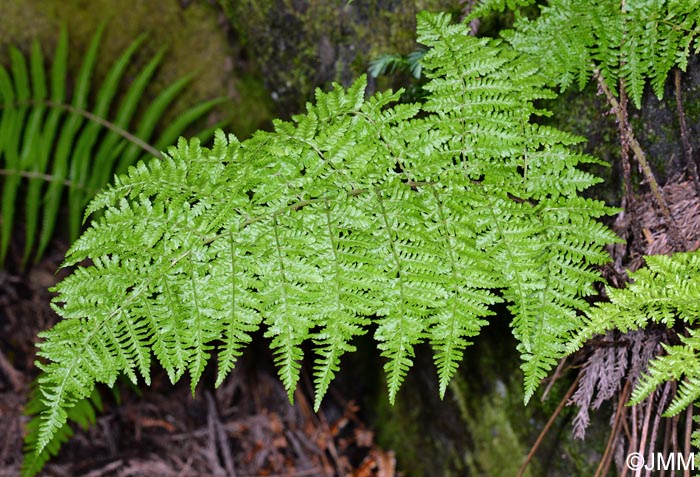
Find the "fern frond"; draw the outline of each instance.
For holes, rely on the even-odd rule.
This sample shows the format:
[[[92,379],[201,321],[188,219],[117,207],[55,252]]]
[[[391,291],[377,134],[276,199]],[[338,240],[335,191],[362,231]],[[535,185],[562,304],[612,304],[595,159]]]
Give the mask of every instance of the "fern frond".
[[[601,303],[587,313],[583,324],[567,347],[567,353],[574,352],[593,336],[611,329],[618,329],[625,332],[635,329],[645,328],[649,323],[656,323],[671,327],[679,320],[692,324],[696,321],[695,317],[700,313],[700,258],[697,253],[677,253],[670,257],[661,255],[644,257],[648,266],[630,274],[631,283],[624,289],[606,288],[611,303]]]
[[[675,397],[663,414],[667,417],[677,415],[700,398],[700,361],[697,356],[700,351],[700,331],[696,329],[688,329],[688,336],[681,336],[682,345],[663,345],[666,354],[650,361],[648,371],[640,377],[639,381],[631,396],[630,403],[639,404],[660,386],[670,381],[675,381],[679,383]]]
[[[649,369],[640,379],[632,394],[631,403],[640,403],[664,382],[674,380],[680,383],[676,397],[666,411],[666,415],[675,415],[697,400],[700,395],[700,361],[697,357],[700,347],[700,335],[695,327],[700,309],[700,253],[686,253],[677,253],[669,257],[660,255],[646,257],[647,267],[630,274],[631,282],[626,289],[606,289],[611,301],[588,309],[583,325],[567,348],[567,352],[572,353],[595,335],[611,329],[617,329],[624,332],[635,329],[641,329],[653,324],[659,324],[671,328],[680,321],[688,326],[687,336],[680,336],[682,345],[664,345],[666,354],[650,361]]]
[[[531,123],[532,116],[547,113],[534,107],[535,100],[552,96],[537,68],[497,41],[470,37],[464,25],[451,25],[448,15],[419,15],[419,40],[430,49],[423,58],[428,95],[424,104],[395,104],[402,93],[384,92],[365,99],[365,77],[346,90],[338,86],[326,93],[317,91],[315,102],[289,122],[275,121],[273,132],[259,132],[243,143],[217,132],[213,149],[202,148],[198,140],[181,140],[158,161],[131,167],[88,205],[87,214],[102,212],[68,252],[65,265],[91,261],[56,287],[55,310],[64,318],[39,344],[46,374],[42,385],[46,399],[37,448],[39,452],[65,420],[65,412],[98,382],[112,383],[119,372],[148,379],[148,361],[154,355],[174,382],[189,371],[193,390],[218,342],[220,385],[253,332],[262,327],[270,344],[279,375],[291,399],[297,384],[305,342],[314,342],[315,408],[319,405],[345,354],[354,350],[352,340],[374,323],[376,343],[384,358],[389,398],[392,403],[414,359],[416,345],[427,340],[434,348],[441,395],[457,369],[469,340],[479,332],[501,295],[508,302],[525,369],[526,399],[561,355],[569,335],[580,323],[576,310],[586,309],[585,297],[599,276],[590,266],[607,260],[603,245],[617,239],[594,219],[613,211],[602,204],[576,195],[598,179],[575,168],[594,159],[568,149],[580,138]]]
[[[503,12],[506,9],[515,10],[521,7],[532,5],[536,0],[480,0],[470,12],[465,21],[467,22],[476,18],[483,17],[493,11]]]
[[[48,443],[43,451],[37,454],[32,452],[36,447],[40,421],[35,419],[28,422],[23,445],[27,454],[22,466],[21,473],[22,477],[30,477],[36,475],[44,466],[49,459],[58,454],[61,447],[73,434],[73,430],[70,425],[65,425],[60,428]],[[96,423],[96,412],[102,412],[102,402],[100,394],[95,388],[90,396],[76,403],[76,405],[67,411],[67,420],[85,429]],[[29,415],[38,415],[45,409],[36,382],[24,412]]]
[[[541,14],[534,21],[520,15],[513,29],[503,35],[517,50],[530,55],[540,62],[543,72],[557,84],[565,88],[576,82],[582,89],[595,70],[599,70],[603,79],[612,91],[617,91],[618,78],[623,80],[635,105],[640,108],[644,86],[649,82],[658,98],[663,96],[663,86],[670,70],[675,66],[685,70],[693,42],[697,40],[700,22],[699,2],[674,2],[633,0],[622,3],[611,0],[597,0],[590,2],[581,2],[574,0],[556,0],[541,8]],[[492,3],[504,7],[501,0]]]
[[[500,278],[504,297],[511,303],[513,333],[520,342],[519,349],[524,362],[526,402],[541,380],[562,355],[566,338],[576,328],[578,320],[575,310],[587,308],[581,297],[593,292],[589,284],[598,277],[587,266],[607,261],[607,255],[595,244],[616,241],[615,235],[595,222],[594,218],[613,212],[599,202],[580,199],[576,194],[599,180],[577,170],[576,165],[593,159],[572,152],[562,145],[575,144],[579,139],[568,134],[527,123],[531,115],[537,113],[531,101],[521,99],[547,97],[543,78],[516,55],[504,49],[487,49],[488,40],[469,40],[463,28],[448,27],[444,18],[438,18],[427,31],[419,30],[421,41],[433,47],[425,57],[427,71],[440,72],[439,68],[431,68],[431,62],[437,59],[440,65],[458,64],[459,73],[444,77],[429,73],[437,77],[426,86],[435,95],[427,100],[426,109],[442,113],[446,132],[454,142],[453,150],[458,154],[451,162],[461,163],[471,178],[480,179],[472,188],[469,207],[473,212],[468,228],[477,231],[475,246],[481,253],[488,253]]]

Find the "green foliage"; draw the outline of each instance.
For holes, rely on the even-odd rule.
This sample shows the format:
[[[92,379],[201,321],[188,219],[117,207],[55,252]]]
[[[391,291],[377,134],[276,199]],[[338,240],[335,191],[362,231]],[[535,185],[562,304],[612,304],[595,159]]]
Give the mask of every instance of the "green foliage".
[[[425,340],[433,344],[441,396],[462,359],[462,351],[478,333],[495,302],[507,301],[523,361],[526,401],[564,351],[569,336],[580,324],[579,314],[599,275],[590,267],[609,259],[602,246],[617,238],[595,219],[613,211],[600,202],[579,197],[578,193],[599,180],[575,167],[595,159],[568,148],[582,139],[530,121],[541,113],[533,102],[552,96],[537,68],[497,41],[470,37],[464,25],[451,25],[447,15],[419,15],[418,40],[429,49],[423,59],[427,96],[424,104],[395,104],[401,93],[379,93],[365,100],[365,78],[348,88],[316,93],[316,101],[290,122],[277,121],[273,132],[259,132],[243,143],[218,131],[212,150],[183,139],[161,159],[132,167],[92,201],[86,213],[104,212],[72,246],[64,264],[71,267],[90,259],[56,287],[55,309],[64,319],[40,336],[41,386],[46,410],[41,414],[35,448],[40,453],[66,421],[66,411],[90,393],[97,382],[112,384],[122,372],[136,384],[138,374],[148,385],[154,356],[174,382],[188,372],[193,392],[212,353],[218,352],[218,384],[222,383],[254,331],[262,327],[273,351],[280,378],[291,397],[299,379],[303,342],[314,342],[316,409],[340,365],[342,354],[353,351],[352,338],[371,330],[384,359],[391,403],[413,361],[415,346]]]
[[[32,476],[37,474],[51,457],[57,455],[62,445],[68,441],[73,434],[72,428],[67,424],[59,428],[41,452],[33,453],[37,443],[39,420],[31,419],[27,426],[25,442],[25,449],[28,454],[22,465],[22,476]],[[67,420],[78,425],[85,430],[96,423],[96,412],[102,412],[102,402],[101,397],[97,389],[93,389],[91,395],[81,400],[67,411]],[[41,399],[41,393],[36,392],[36,386],[32,392],[31,397],[25,408],[25,413],[33,417],[46,409]]]
[[[393,74],[400,71],[410,73],[416,80],[421,78],[422,65],[421,62],[426,50],[419,49],[412,52],[405,56],[397,54],[387,54],[381,55],[371,62],[367,72],[373,77],[377,77],[384,74]]]
[[[144,91],[151,81],[163,57],[164,51],[160,51],[138,71],[130,83],[126,82],[124,75],[146,37],[136,38],[115,62],[98,88],[92,84],[92,74],[98,57],[103,26],[94,35],[71,88],[68,84],[68,36],[64,27],[57,43],[50,72],[46,71],[45,60],[38,42],[34,42],[28,59],[16,48],[10,48],[11,65],[9,71],[0,64],[0,172],[2,192],[2,207],[0,213],[0,265],[4,261],[16,222],[17,203],[21,200],[24,205],[25,244],[24,263],[28,261],[36,244],[36,257],[41,257],[53,234],[65,190],[68,189],[69,228],[73,240],[79,234],[83,209],[94,193],[106,184],[114,171],[123,171],[138,160],[153,155],[175,141],[186,128],[209,111],[220,100],[214,100],[197,105],[185,112],[171,125],[155,136],[156,126],[168,106],[191,81],[190,77],[183,78],[166,87],[141,113],[137,114],[144,101]],[[199,134],[204,139],[214,133],[212,129]]]
[[[610,88],[615,92],[618,80],[623,80],[635,105],[640,108],[642,95],[646,81],[650,81],[656,95],[661,99],[667,74],[675,65],[685,71],[690,50],[699,51],[700,5],[699,0],[683,1],[645,0],[596,0],[585,2],[574,0],[555,0],[542,7],[540,15],[534,21],[519,15],[512,31],[503,32],[503,36],[517,50],[529,54],[539,62],[545,74],[564,89],[576,81],[581,89],[595,71],[599,71]],[[518,0],[485,0],[477,8],[474,14],[482,14],[491,9],[515,8],[533,2]]]
[[[512,10],[517,12],[520,7],[530,6],[535,3],[535,0],[481,0],[470,12],[467,18],[467,21],[485,16],[489,13],[493,11],[503,12],[506,9]]]
[[[675,415],[700,398],[700,362],[697,358],[700,348],[700,330],[693,328],[697,323],[697,317],[700,312],[700,252],[678,253],[671,256],[646,256],[647,267],[630,274],[632,282],[626,289],[607,288],[610,303],[602,303],[590,309],[583,325],[566,349],[569,353],[574,352],[593,336],[611,329],[617,329],[624,332],[644,328],[653,324],[659,324],[670,328],[681,324],[687,326],[686,333],[680,337],[681,344],[675,345],[663,345],[665,353],[650,362],[648,371],[639,381],[632,395],[631,403],[640,403],[662,384],[674,380],[680,383],[676,396],[666,411],[666,415]]]

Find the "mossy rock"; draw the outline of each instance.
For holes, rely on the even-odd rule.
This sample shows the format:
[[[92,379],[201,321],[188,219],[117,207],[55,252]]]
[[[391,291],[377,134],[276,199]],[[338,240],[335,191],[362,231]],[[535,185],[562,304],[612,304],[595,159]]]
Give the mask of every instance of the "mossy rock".
[[[553,388],[544,402],[536,395],[527,406],[523,404],[523,388],[516,343],[507,326],[495,323],[485,329],[473,345],[467,349],[459,373],[448,388],[444,400],[439,399],[435,367],[431,361],[431,352],[427,346],[417,350],[416,365],[409,373],[393,407],[388,404],[385,395],[377,400],[378,416],[376,424],[380,446],[396,450],[398,469],[407,477],[492,477],[515,476],[536,439],[571,384],[571,377],[563,377]],[[604,409],[592,414],[594,420],[584,441],[575,440],[572,435],[572,419],[577,409],[567,407],[559,416],[526,470],[524,476],[553,477],[588,477],[594,473],[602,454],[609,427],[610,409]]]
[[[461,7],[459,0],[371,0],[367,1],[325,0],[298,1],[294,0],[219,0],[231,21],[234,30],[247,52],[248,59],[263,73],[268,88],[285,116],[301,111],[305,102],[311,99],[316,86],[326,87],[332,82],[348,85],[361,74],[366,72],[371,60],[382,54],[389,53],[407,54],[416,48],[415,22],[416,14],[422,10],[460,12]],[[384,89],[393,85],[387,80],[377,84],[370,78],[369,90]]]
[[[227,128],[244,137],[261,127],[265,127],[274,115],[270,99],[260,80],[250,75],[238,59],[239,50],[229,44],[223,14],[216,6],[205,2],[181,2],[177,0],[4,0],[0,20],[0,62],[8,64],[8,45],[14,45],[27,52],[33,39],[38,38],[45,56],[50,59],[62,23],[67,26],[70,40],[69,71],[76,72],[93,34],[102,23],[106,24],[95,74],[96,82],[103,78],[112,63],[134,38],[145,32],[149,36],[137,54],[131,72],[127,72],[127,79],[162,48],[166,48],[166,55],[153,82],[146,93],[145,99],[152,98],[166,85],[183,76],[194,73],[195,78],[191,85],[171,107],[165,121],[171,120],[188,107],[198,102],[218,97],[228,98],[228,102],[215,110],[206,121],[209,125],[230,118]]]

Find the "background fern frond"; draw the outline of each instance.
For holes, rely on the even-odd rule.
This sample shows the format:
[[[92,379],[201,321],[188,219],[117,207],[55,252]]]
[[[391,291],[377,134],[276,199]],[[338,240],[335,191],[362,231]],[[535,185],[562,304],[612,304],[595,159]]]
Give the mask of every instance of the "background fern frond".
[[[139,159],[159,154],[159,148],[164,148],[222,100],[216,99],[199,104],[184,113],[156,137],[156,127],[167,107],[190,82],[192,77],[182,78],[163,90],[142,114],[137,114],[146,89],[151,82],[163,57],[162,50],[141,69],[122,97],[116,94],[124,85],[124,72],[133,62],[145,37],[136,38],[114,63],[94,95],[92,73],[98,58],[104,24],[96,32],[84,57],[69,99],[67,95],[68,34],[63,27],[53,57],[50,74],[45,71],[44,58],[38,42],[34,42],[28,59],[14,47],[10,49],[11,66],[9,72],[0,65],[0,126],[0,162],[2,197],[0,236],[0,264],[4,261],[9,245],[10,234],[16,226],[15,212],[20,199],[24,205],[25,238],[23,260],[26,265],[33,252],[37,258],[42,255],[53,235],[65,190],[68,190],[69,231],[73,240],[80,231],[82,210],[97,190],[105,185],[115,169],[124,170]],[[204,141],[213,133],[211,129],[201,137]],[[134,123],[135,134],[128,132]],[[26,178],[26,191],[21,185]]]
[[[22,477],[30,477],[37,474],[44,466],[49,459],[58,454],[61,447],[73,434],[73,430],[70,425],[65,425],[58,430],[40,454],[32,453],[37,444],[38,428],[40,421],[31,419],[27,427],[24,445],[27,452],[27,456],[22,465],[21,473]],[[95,424],[97,413],[103,411],[102,399],[98,390],[94,389],[90,396],[80,401],[67,411],[67,420],[85,429]],[[31,416],[40,414],[45,408],[35,383],[30,399],[25,408],[25,413]]]
[[[483,17],[494,11],[502,12],[506,9],[515,10],[520,7],[528,6],[533,4],[536,0],[480,0],[471,10],[465,20],[467,22],[473,19]]]
[[[617,92],[618,80],[623,80],[635,105],[639,108],[645,85],[649,82],[658,98],[663,96],[664,84],[670,70],[676,66],[684,71],[694,43],[696,48],[700,22],[698,2],[673,2],[634,0],[622,3],[611,0],[596,0],[588,3],[571,0],[556,0],[542,7],[539,17],[531,20],[524,16],[519,16],[512,30],[502,35],[517,50],[537,58],[545,75],[558,85],[565,88],[576,82],[582,89],[595,70],[599,71],[607,86]],[[481,3],[473,15],[480,15],[492,8],[505,6],[503,1],[493,2]]]

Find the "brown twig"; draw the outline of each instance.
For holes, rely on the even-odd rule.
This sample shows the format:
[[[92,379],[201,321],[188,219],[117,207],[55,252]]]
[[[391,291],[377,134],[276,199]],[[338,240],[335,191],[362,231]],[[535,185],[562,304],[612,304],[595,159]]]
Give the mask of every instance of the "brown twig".
[[[672,419],[666,419],[665,422],[663,449],[662,451],[664,456],[667,456],[669,451],[671,438],[670,437],[672,431]],[[662,466],[661,473],[659,477],[666,477],[666,466]],[[673,430],[675,433],[675,428]]]
[[[219,418],[215,400],[211,392],[207,391],[205,395],[207,402],[208,416],[209,445],[207,449],[207,456],[214,473],[221,469],[216,451],[217,446],[223,458],[225,470],[227,477],[236,477],[235,469],[233,459],[231,455],[229,442],[222,424]]]
[[[333,464],[339,476],[345,476],[332,436],[325,420],[321,421],[321,414],[317,414],[313,412],[310,404],[303,392],[298,387],[295,392],[295,399],[306,419],[316,423],[328,437],[328,449],[333,459]],[[327,475],[326,469],[331,468],[325,453],[321,453],[320,457],[323,465],[324,475]],[[311,387],[311,382],[305,373],[304,380],[306,385]]]
[[[538,437],[522,464],[516,477],[522,477],[526,469],[546,435],[552,426],[554,422],[565,406],[571,397],[575,390],[582,375],[579,373],[574,381],[571,385],[544,427]]]
[[[621,423],[625,420],[626,408],[625,404],[629,398],[630,388],[630,384],[627,380],[620,396],[615,414],[613,425],[603,456],[593,477],[603,477],[607,474],[612,461],[612,449],[619,436],[622,425]],[[624,476],[626,472],[626,468],[622,475]]]
[[[642,455],[644,455],[645,451],[650,421],[651,416],[653,407],[653,402],[655,391],[647,398],[647,404],[644,416],[644,419],[638,452]],[[635,477],[640,477],[644,466],[639,466],[636,470]],[[649,449],[652,450],[652,444],[650,441]],[[651,455],[651,452],[648,453]]]
[[[685,431],[684,457],[692,459],[691,450],[692,425],[693,421],[693,406],[692,402],[687,408],[686,414]],[[690,477],[690,466],[685,466],[684,471],[684,477]]]
[[[675,415],[672,419],[672,423],[673,431],[671,436],[673,452],[674,455],[678,455],[679,449],[677,432],[679,420],[679,416]]]
[[[557,381],[560,376],[562,375],[562,371],[565,363],[568,357],[563,357],[565,358],[561,359],[552,377],[546,387],[541,397],[541,401],[544,402],[549,393],[553,386]]]
[[[123,466],[124,463],[122,459],[117,460],[113,461],[98,469],[93,470],[83,475],[82,477],[101,477],[108,474],[113,476],[113,472]]]
[[[7,378],[12,386],[13,391],[19,391],[23,388],[24,384],[22,374],[16,370],[13,366],[5,356],[1,349],[0,352],[0,369]]]
[[[621,143],[626,143],[632,150],[636,159],[639,164],[645,180],[649,185],[656,204],[664,218],[669,231],[670,238],[674,249],[678,249],[681,243],[680,236],[677,225],[671,214],[670,210],[661,189],[643,150],[636,138],[627,118],[626,112],[612,93],[606,83],[599,70],[595,70],[594,76],[597,80],[600,90],[605,94],[606,98],[617,118],[619,124],[621,124]]]
[[[631,167],[629,157],[629,142],[625,140],[621,140],[621,158],[623,173],[624,195],[625,205],[624,203],[623,208],[631,213],[634,209],[633,204],[633,192],[631,178]],[[628,100],[624,86],[623,79],[620,79],[620,116],[621,120],[617,121],[621,138],[626,137],[625,130],[625,125],[628,124],[627,109]]]
[[[188,475],[194,461],[194,455],[190,455],[179,472],[178,477],[184,477]]]
[[[663,392],[657,404],[656,412],[655,416],[654,421],[651,428],[652,430],[651,436],[649,441],[650,445],[650,452],[647,453],[651,455],[651,451],[656,442],[659,427],[663,412],[663,409],[666,403],[670,388],[670,382],[666,382]],[[645,477],[651,477],[651,466],[646,472]],[[668,455],[664,453],[663,455]]]
[[[207,444],[203,450],[203,454],[206,456],[210,469],[214,475],[222,475],[225,471],[221,466],[218,458],[217,451],[216,423],[215,422],[216,408],[212,408],[211,404],[207,398],[207,425],[208,435]]]

